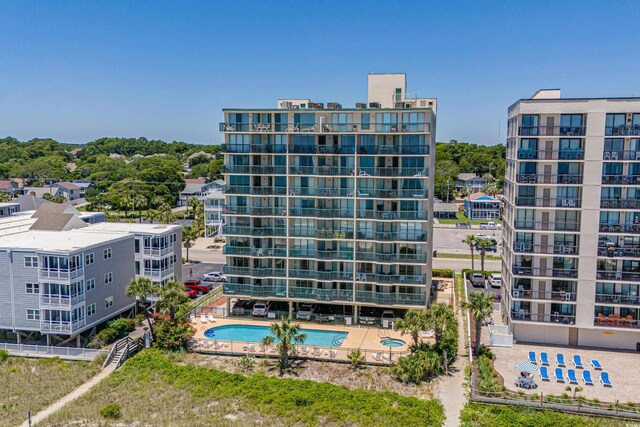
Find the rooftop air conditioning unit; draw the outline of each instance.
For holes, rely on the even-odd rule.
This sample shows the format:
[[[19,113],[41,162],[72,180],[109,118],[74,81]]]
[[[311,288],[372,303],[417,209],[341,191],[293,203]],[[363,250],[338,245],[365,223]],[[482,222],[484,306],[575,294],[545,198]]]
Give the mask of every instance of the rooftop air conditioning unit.
[[[369,103],[369,108],[381,108],[381,106],[379,102],[373,102]]]
[[[366,103],[356,103],[356,109],[366,109]]]
[[[405,107],[404,102],[395,102],[394,105],[395,108],[403,108]]]
[[[320,109],[324,109],[324,103],[315,103],[315,108]]]
[[[327,106],[328,109],[341,109],[342,107],[340,103],[334,102],[330,102],[332,103],[328,103]]]

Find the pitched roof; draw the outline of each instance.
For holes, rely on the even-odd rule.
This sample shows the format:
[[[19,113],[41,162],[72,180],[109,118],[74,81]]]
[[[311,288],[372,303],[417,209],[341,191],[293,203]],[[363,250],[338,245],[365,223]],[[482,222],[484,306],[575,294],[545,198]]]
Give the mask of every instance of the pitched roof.
[[[476,178],[480,178],[485,179],[483,178],[478,176],[474,173],[460,173],[457,177],[458,180],[463,181],[468,181]]]
[[[185,186],[181,193],[189,194],[203,191],[203,188],[209,185],[209,183],[207,183],[205,178],[199,178],[195,179],[185,179]]]
[[[473,194],[471,194],[468,198],[469,200],[478,201],[494,201],[499,202],[499,200],[486,194],[482,192],[477,192]]]
[[[36,218],[36,222],[31,226],[30,230],[61,231],[85,227],[88,225],[83,220],[79,218],[79,212],[69,204],[65,202],[60,204],[56,203],[45,203],[40,206],[33,215],[32,218]]]
[[[49,186],[44,186],[42,187],[25,187],[24,189],[26,194],[28,195],[32,195],[38,197],[42,197],[46,194],[51,194],[49,195],[55,196],[57,193],[58,189],[56,188],[52,188]]]
[[[454,203],[433,203],[433,208],[435,212],[458,212],[459,210],[458,206]]]
[[[26,211],[35,210],[43,204],[48,203],[52,203],[44,199],[29,195],[22,195],[15,199],[15,202],[20,203],[20,211]]]
[[[80,188],[75,184],[71,182],[58,182],[57,184],[53,184],[66,189],[70,191],[77,190]]]
[[[8,180],[0,180],[0,189],[10,189],[14,187],[14,185],[15,183],[15,187],[17,187],[17,183],[14,182],[16,181]]]

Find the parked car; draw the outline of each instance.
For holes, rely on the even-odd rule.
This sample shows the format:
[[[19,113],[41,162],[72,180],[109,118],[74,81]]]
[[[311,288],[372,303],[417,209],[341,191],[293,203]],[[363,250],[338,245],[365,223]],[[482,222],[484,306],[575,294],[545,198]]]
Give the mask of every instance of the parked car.
[[[485,278],[483,274],[479,273],[470,273],[467,275],[467,279],[471,282],[472,286],[477,287],[483,287],[485,283]]]
[[[191,279],[193,280],[188,280],[184,282],[184,286],[189,289],[195,290],[198,297],[199,296],[200,296],[207,293],[211,291],[213,285],[209,284],[203,283],[196,279]]]
[[[467,222],[457,222],[456,224],[456,228],[463,229],[469,229],[471,228],[471,224]]]
[[[501,274],[496,273],[492,273],[494,274],[489,275],[488,279],[491,286],[491,287],[496,288],[500,288],[501,286],[502,281]]]
[[[270,303],[266,301],[257,301],[253,306],[252,311],[252,315],[255,316],[264,316],[266,317],[269,311],[270,307]]]
[[[197,290],[188,288],[185,288],[185,291],[188,297],[193,299],[197,297]]]
[[[391,310],[384,310],[381,317],[381,323],[382,327],[391,327],[391,326],[395,320],[395,316],[393,311]]]
[[[225,276],[224,276],[222,272],[212,272],[204,274],[202,280],[208,282],[226,282],[227,280]]]
[[[306,304],[301,304],[298,309],[296,316],[297,319],[306,320],[310,320],[316,309],[316,305],[310,304],[304,303]]]
[[[240,315],[238,316],[244,315],[246,306],[249,301],[245,300],[237,300],[234,304],[231,311],[232,315]]]
[[[480,224],[480,229],[489,229],[494,230],[501,229],[503,225],[499,224],[498,224],[493,221],[489,221],[489,222]]]

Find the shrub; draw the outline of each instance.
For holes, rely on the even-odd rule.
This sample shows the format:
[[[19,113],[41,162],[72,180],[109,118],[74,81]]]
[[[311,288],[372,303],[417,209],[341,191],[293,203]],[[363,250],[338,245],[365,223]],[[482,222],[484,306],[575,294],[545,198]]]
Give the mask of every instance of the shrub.
[[[113,329],[117,331],[118,337],[122,337],[128,333],[134,331],[136,324],[136,319],[119,318],[109,322],[108,326]]]
[[[350,368],[356,371],[364,366],[365,360],[365,358],[360,349],[356,349],[348,353],[347,357],[350,363]]]
[[[112,403],[105,406],[101,409],[100,410],[100,415],[105,418],[110,419],[117,419],[121,417],[121,406],[116,403]]]
[[[442,356],[432,349],[425,350],[421,348],[417,350],[412,354],[406,357],[401,358],[391,367],[391,373],[404,383],[408,383],[412,382],[418,384],[427,379],[437,375],[442,371],[443,363]]]
[[[179,318],[173,321],[163,316],[158,316],[155,321],[156,346],[161,349],[176,351],[177,350],[186,349],[188,341],[192,338],[195,332],[192,326],[187,321]]]
[[[248,354],[246,354],[236,361],[236,366],[241,373],[249,373],[254,371],[255,367],[255,361],[254,357]]]
[[[136,321],[137,325],[142,325],[144,323],[145,319],[144,314],[140,313],[136,315]]]
[[[9,356],[9,352],[6,350],[0,350],[0,363],[2,363],[8,360]]]
[[[449,269],[439,269],[435,268],[433,269],[432,270],[432,277],[434,277],[453,278],[453,270]]]

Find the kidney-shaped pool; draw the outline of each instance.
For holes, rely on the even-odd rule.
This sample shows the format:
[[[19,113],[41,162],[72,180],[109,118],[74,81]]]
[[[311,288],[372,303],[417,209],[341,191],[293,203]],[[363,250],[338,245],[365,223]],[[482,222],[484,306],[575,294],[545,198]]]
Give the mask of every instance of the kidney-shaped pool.
[[[248,325],[228,325],[211,328],[204,332],[204,336],[209,339],[215,340],[253,342],[260,343],[266,336],[273,335],[268,326]],[[328,330],[301,329],[300,332],[306,334],[306,338],[303,345],[330,347],[341,347],[348,334],[344,332]]]

